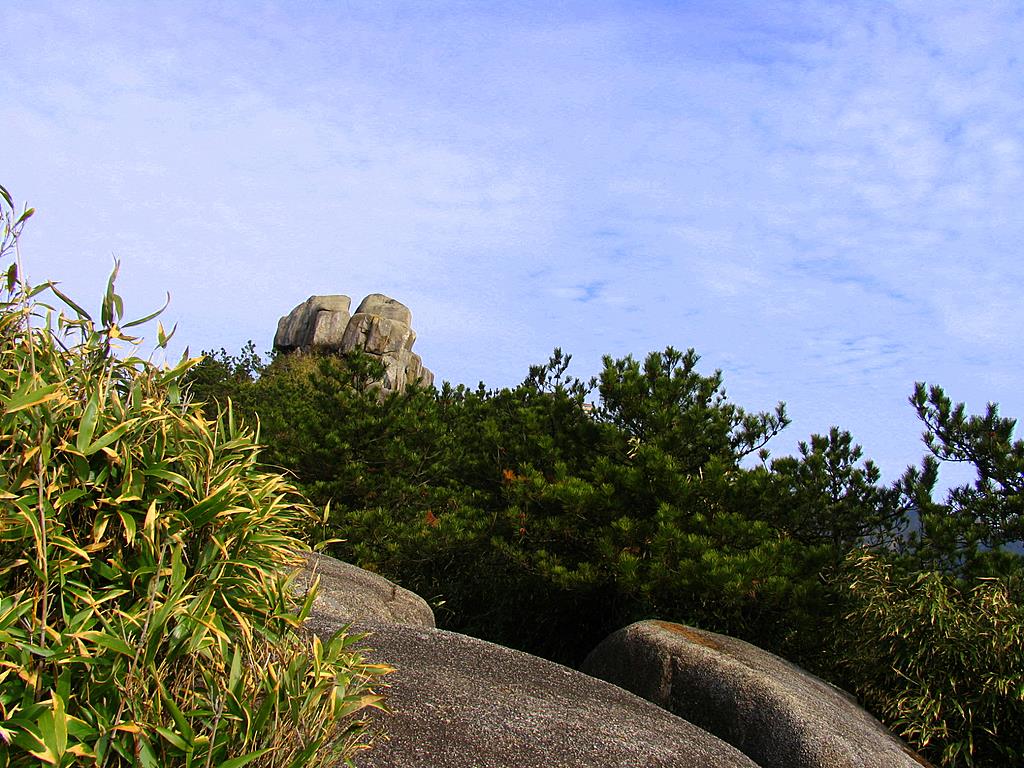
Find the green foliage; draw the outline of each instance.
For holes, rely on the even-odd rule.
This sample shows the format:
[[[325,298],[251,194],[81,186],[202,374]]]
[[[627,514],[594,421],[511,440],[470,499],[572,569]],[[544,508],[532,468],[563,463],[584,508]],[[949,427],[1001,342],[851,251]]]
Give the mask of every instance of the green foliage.
[[[780,503],[775,522],[792,537],[808,545],[823,544],[831,547],[840,558],[855,545],[866,545],[887,547],[900,538],[906,525],[905,510],[900,504],[898,488],[879,486],[880,472],[870,460],[858,465],[862,458],[862,447],[853,443],[851,435],[833,426],[828,435],[812,435],[810,442],[799,443],[799,457],[783,457],[772,462],[771,468],[780,491]]]
[[[1024,441],[1012,439],[1016,420],[999,417],[997,404],[989,404],[984,415],[967,415],[964,403],[954,404],[941,388],[918,383],[910,400],[926,428],[924,438],[930,452],[920,468],[908,468],[899,486],[908,506],[917,512],[920,528],[911,535],[911,545],[921,568],[976,575],[1011,572],[1020,568],[1020,558],[1011,549],[1024,541]],[[940,461],[970,464],[977,474],[975,483],[952,488],[943,504],[934,500],[934,491],[938,478]]]
[[[201,394],[201,401],[204,412],[213,419],[231,400],[235,408],[248,409],[250,392],[253,384],[268,366],[256,351],[254,343],[249,341],[237,355],[231,355],[223,347],[218,351],[204,351],[197,363],[188,370],[186,377],[192,390]]]
[[[662,353],[652,351],[641,365],[630,356],[617,360],[605,356],[599,389],[603,405],[601,415],[613,423],[638,444],[653,444],[674,458],[683,472],[695,472],[713,457],[735,461],[764,447],[770,439],[788,424],[784,404],[780,403],[774,413],[749,414],[726,399],[720,370],[704,377],[695,371],[699,357],[692,348],[684,354],[670,347]]]
[[[836,582],[843,591],[846,610],[835,624],[837,632],[837,671],[869,706],[920,751],[942,766],[1000,766],[1019,763],[1024,757],[1024,607],[1022,603],[1024,560],[1020,555],[1024,482],[1024,443],[1013,439],[1014,420],[999,417],[997,405],[990,404],[983,416],[967,415],[964,404],[954,404],[939,387],[918,384],[910,400],[925,426],[925,440],[930,452],[919,468],[910,467],[893,489],[915,521],[905,533],[872,554],[854,552]],[[974,483],[951,488],[942,502],[934,498],[941,463],[949,461],[973,465],[978,476]]]
[[[1004,718],[995,733],[979,733],[994,696],[989,688],[971,688],[973,730],[938,711],[957,710],[955,691],[936,679],[908,694],[901,673],[912,658],[931,659],[937,672],[947,653],[962,653],[954,690],[969,690],[969,660],[989,664],[995,635],[1012,644],[1001,621],[1017,621],[1005,607],[1023,559],[1011,549],[1019,539],[1024,447],[993,406],[983,417],[970,417],[937,389],[918,388],[912,401],[928,430],[932,455],[892,486],[881,485],[879,471],[847,432],[834,428],[801,444],[797,455],[770,460],[765,446],[788,422],[782,404],[769,413],[748,413],[726,398],[720,372],[702,375],[695,352],[669,349],[638,360],[606,358],[599,376],[587,383],[568,375],[569,356],[558,350],[516,387],[496,389],[445,386],[382,396],[365,385],[375,377],[371,361],[358,357],[285,355],[236,389],[252,418],[258,414],[271,461],[290,470],[315,503],[332,505],[326,536],[337,537],[336,555],[387,576],[433,600],[441,626],[574,664],[611,631],[651,615],[681,621],[752,641],[855,690],[888,722],[946,766],[959,765],[975,743],[977,754],[1012,755],[1020,736]],[[947,610],[977,613],[976,635],[964,629],[953,644],[912,626]],[[979,469],[978,483],[953,490],[942,503],[933,499],[940,461],[970,461]],[[896,564],[888,597],[870,596],[871,579],[847,563],[866,552]],[[1010,667],[993,666],[993,686]],[[906,642],[896,655],[895,637]]]
[[[857,693],[901,735],[925,756],[944,766],[974,766],[992,768],[1020,764],[1024,751],[1024,609],[1021,579],[977,579],[963,585],[950,575],[931,571],[905,573],[875,555],[863,554],[850,557],[850,611],[839,625],[842,665],[855,681]]]
[[[163,370],[131,354],[136,342],[125,331],[143,321],[127,321],[111,275],[98,323],[50,282],[33,289],[19,280],[17,264],[10,267],[0,311],[0,726],[0,765],[278,766],[334,765],[362,746],[362,726],[353,714],[379,702],[370,687],[385,669],[365,663],[353,645],[359,638],[340,634],[325,643],[295,631],[311,600],[296,606],[287,576],[317,515],[280,475],[261,470],[253,438],[236,424],[230,410],[211,420],[181,401],[178,385],[193,360]],[[5,211],[3,256],[16,249],[21,218]],[[66,306],[61,311],[42,302],[47,290]]]
[[[281,355],[239,391],[258,414],[269,460],[291,470],[312,500],[332,507],[329,535],[340,539],[337,555],[383,574],[437,601],[442,625],[563,661],[578,661],[607,633],[641,616],[664,615],[734,633],[798,655],[812,646],[825,593],[819,574],[824,559],[819,549],[782,534],[776,522],[758,518],[781,494],[767,470],[740,469],[740,459],[763,446],[786,422],[781,404],[774,414],[747,414],[724,398],[719,372],[707,377],[696,372],[697,355],[670,350],[649,357],[643,369],[631,359],[606,361],[599,386],[566,375],[570,358],[557,349],[546,365],[534,366],[521,386],[507,389],[414,389],[382,398],[364,385],[375,376],[364,357]],[[584,407],[595,386],[602,399],[598,409]],[[201,399],[210,385],[196,381],[192,395]]]

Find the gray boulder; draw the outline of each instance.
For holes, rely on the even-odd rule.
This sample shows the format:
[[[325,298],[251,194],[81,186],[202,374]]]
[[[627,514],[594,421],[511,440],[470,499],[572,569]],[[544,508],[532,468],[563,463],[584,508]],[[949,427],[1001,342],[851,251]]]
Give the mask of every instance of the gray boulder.
[[[303,597],[307,594],[311,580],[319,577],[319,586],[306,627],[317,632],[321,626],[333,626],[354,620],[389,622],[431,628],[435,626],[434,614],[427,602],[413,592],[398,586],[379,575],[319,553],[307,552],[301,554],[306,560],[292,584],[296,594]]]
[[[402,391],[410,381],[421,381],[423,377],[420,370],[415,377],[410,377],[410,369],[416,367],[412,359],[412,348],[417,337],[411,326],[411,312],[406,306],[395,300],[382,294],[371,294],[362,301],[348,324],[341,346],[343,354],[358,348],[380,360],[385,366],[384,378],[381,384],[384,391]]]
[[[412,315],[408,307],[394,299],[383,294],[375,293],[365,297],[356,310],[356,314],[369,314],[400,322],[409,327],[412,323]]]
[[[412,313],[405,305],[383,294],[372,294],[363,299],[354,314],[349,314],[351,302],[348,296],[313,296],[280,319],[273,346],[280,352],[292,352],[314,348],[346,354],[358,349],[380,360],[386,369],[379,385],[384,392],[401,392],[410,382],[430,386],[433,382],[433,373],[423,365],[422,359],[412,351],[417,335],[411,326]]]
[[[755,763],[734,748],[692,724],[624,690],[540,658],[455,633],[408,625],[357,621],[350,630],[371,633],[364,643],[372,648],[368,658],[397,668],[387,679],[391,686],[383,691],[390,714],[372,713],[373,727],[383,732],[372,748],[356,757],[357,768],[668,768],[757,768]],[[326,637],[340,626],[322,622],[316,630]]]
[[[643,621],[612,634],[591,653],[580,669],[644,697],[732,744],[764,768],[918,768],[929,764],[909,749],[845,693],[783,659],[737,639],[668,622]]]
[[[317,347],[333,348],[340,345],[350,318],[349,312],[351,303],[349,296],[339,295],[312,296],[279,320],[274,342],[274,348],[285,352],[304,348]]]
[[[370,354],[378,356],[396,356],[404,351],[411,350],[416,338],[415,334],[409,325],[398,320],[361,312],[357,312],[350,319],[341,342],[340,351],[346,353],[358,348]]]

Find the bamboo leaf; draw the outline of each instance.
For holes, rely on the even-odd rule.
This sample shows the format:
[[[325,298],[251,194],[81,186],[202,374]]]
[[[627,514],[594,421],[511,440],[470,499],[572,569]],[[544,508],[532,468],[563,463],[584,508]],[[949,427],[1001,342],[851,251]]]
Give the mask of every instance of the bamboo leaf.
[[[169,333],[158,320],[158,346],[161,348],[165,348],[173,336],[174,336],[177,329],[177,324],[173,325]]]
[[[228,688],[237,695],[241,692],[239,686],[241,679],[241,660],[242,658],[240,646],[236,646],[233,653],[231,665],[228,680]]]
[[[51,746],[44,741],[38,734],[22,730],[14,739],[15,743],[27,750],[30,754],[48,765],[59,765],[59,759],[53,751]]]
[[[50,290],[62,300],[66,304],[74,310],[79,317],[89,321],[92,320],[91,316],[79,305],[57,288],[56,285],[51,283],[50,286]]]
[[[81,547],[73,540],[67,536],[59,535],[50,535],[49,540],[52,545],[59,547],[75,555],[82,560],[88,563],[91,558],[88,552]]]
[[[84,455],[91,443],[98,419],[99,409],[99,404],[98,393],[94,392],[90,397],[84,409],[79,425],[76,440],[76,450]]]
[[[115,635],[99,630],[89,630],[80,632],[75,635],[83,640],[93,642],[105,648],[132,659],[136,656],[136,650],[123,639]]]
[[[5,410],[8,414],[20,411],[54,399],[61,396],[63,383],[54,383],[23,392],[17,392],[9,398],[4,401]]]
[[[143,324],[155,318],[164,312],[170,303],[170,294],[167,293],[164,305],[159,309],[141,318],[122,324],[121,327],[125,329]]]
[[[177,749],[183,752],[191,752],[189,743],[179,734],[163,726],[156,726],[157,733]]]
[[[246,755],[229,759],[219,763],[219,768],[241,768],[251,762],[272,751],[272,748],[264,748]]]
[[[152,540],[155,536],[155,527],[156,521],[159,516],[159,512],[155,498],[149,505],[143,524],[143,528],[145,536]]]
[[[74,488],[61,493],[55,504],[55,509],[59,510],[68,505],[89,494],[85,489],[79,488]]]
[[[166,480],[171,483],[187,490],[191,487],[187,479],[178,473],[164,469],[147,469],[144,473],[145,475]]]
[[[177,544],[172,551],[171,564],[171,570],[170,591],[177,594],[182,588],[184,584],[186,571],[182,556],[182,544]]]
[[[120,263],[115,260],[114,267],[108,279],[107,287],[105,293],[101,306],[101,322],[104,327],[109,327],[121,318],[117,313],[115,286],[116,279],[120,268]]]
[[[202,527],[212,520],[221,512],[230,506],[230,488],[222,487],[212,495],[204,499],[185,512],[185,516],[195,527]]]
[[[137,420],[130,420],[115,427],[89,445],[85,450],[81,451],[84,455],[88,456],[111,445],[113,443],[121,439],[135,424]]]
[[[118,508],[117,513],[125,529],[125,538],[127,544],[133,544],[137,530],[137,525],[134,517],[130,511]]]
[[[55,693],[52,696],[53,707],[51,715],[53,724],[54,734],[54,747],[58,757],[63,757],[67,749],[67,720],[64,702],[61,696]]]
[[[138,755],[143,768],[161,768],[161,765],[149,741],[144,734],[140,733],[137,737],[138,741]]]

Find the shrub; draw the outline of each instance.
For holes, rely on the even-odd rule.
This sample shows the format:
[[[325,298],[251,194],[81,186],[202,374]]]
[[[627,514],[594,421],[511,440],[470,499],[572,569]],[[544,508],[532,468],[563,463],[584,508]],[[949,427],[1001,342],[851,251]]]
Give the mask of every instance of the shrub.
[[[852,607],[840,627],[839,660],[854,688],[868,706],[925,756],[943,766],[1003,766],[1019,763],[1024,754],[1024,685],[1020,676],[1024,665],[1024,609],[1019,578],[979,579],[960,585],[952,575],[931,571],[903,574],[879,557],[863,553],[851,556],[849,589]]]
[[[569,663],[579,662],[606,634],[640,617],[662,615],[759,640],[777,650],[816,649],[823,596],[818,573],[826,559],[819,544],[780,535],[774,520],[760,512],[770,501],[787,510],[791,495],[776,490],[767,469],[745,471],[738,464],[785,425],[784,411],[751,415],[725,400],[720,374],[702,376],[696,372],[697,355],[669,350],[640,362],[608,359],[600,380],[601,410],[588,410],[583,404],[599,382],[588,384],[566,375],[569,357],[557,349],[547,365],[534,366],[524,383],[512,389],[416,388],[382,398],[366,388],[365,361],[354,355],[279,354],[268,367],[222,353],[189,378],[196,399],[233,397],[258,413],[269,460],[289,468],[313,501],[332,504],[331,535],[342,540],[335,551],[343,559],[382,573],[430,599],[441,597],[437,618],[442,626]],[[814,476],[825,483],[832,465]]]
[[[0,665],[0,766],[67,765],[77,761],[98,766],[288,766],[337,764],[363,745],[364,726],[353,714],[380,701],[370,687],[386,669],[366,663],[353,645],[360,638],[340,633],[325,643],[295,631],[312,598],[297,606],[288,586],[302,535],[318,518],[282,476],[259,469],[253,436],[236,426],[230,408],[212,421],[180,400],[179,381],[194,360],[164,370],[131,354],[138,341],[127,336],[122,307],[111,276],[98,323],[51,283],[30,289],[12,263],[0,305]],[[24,218],[12,214],[10,195],[1,188],[4,207],[3,257],[14,251]],[[59,312],[41,302],[48,292],[68,307]],[[160,345],[169,338],[159,327]]]

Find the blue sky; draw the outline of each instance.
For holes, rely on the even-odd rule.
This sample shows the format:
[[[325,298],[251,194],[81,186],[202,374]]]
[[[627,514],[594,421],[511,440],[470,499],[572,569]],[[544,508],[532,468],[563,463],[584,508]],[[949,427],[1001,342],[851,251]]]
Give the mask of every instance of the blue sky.
[[[121,292],[139,315],[173,297],[165,320],[192,349],[270,345],[278,317],[313,293],[386,293],[411,306],[421,355],[441,380],[512,386],[557,346],[574,355],[573,373],[589,378],[604,354],[641,356],[668,345],[697,348],[707,372],[721,367],[730,397],[752,411],[786,401],[794,423],[772,446],[777,456],[834,424],[850,430],[890,480],[921,457],[920,426],[906,400],[916,380],[936,383],[977,411],[996,400],[1006,415],[1024,415],[1020,248],[1024,217],[1024,20],[1018,3],[863,2],[484,3],[96,2],[7,0],[0,11],[0,184],[38,209],[22,247],[33,280],[56,279],[77,299],[96,304],[115,255],[122,262]]]

